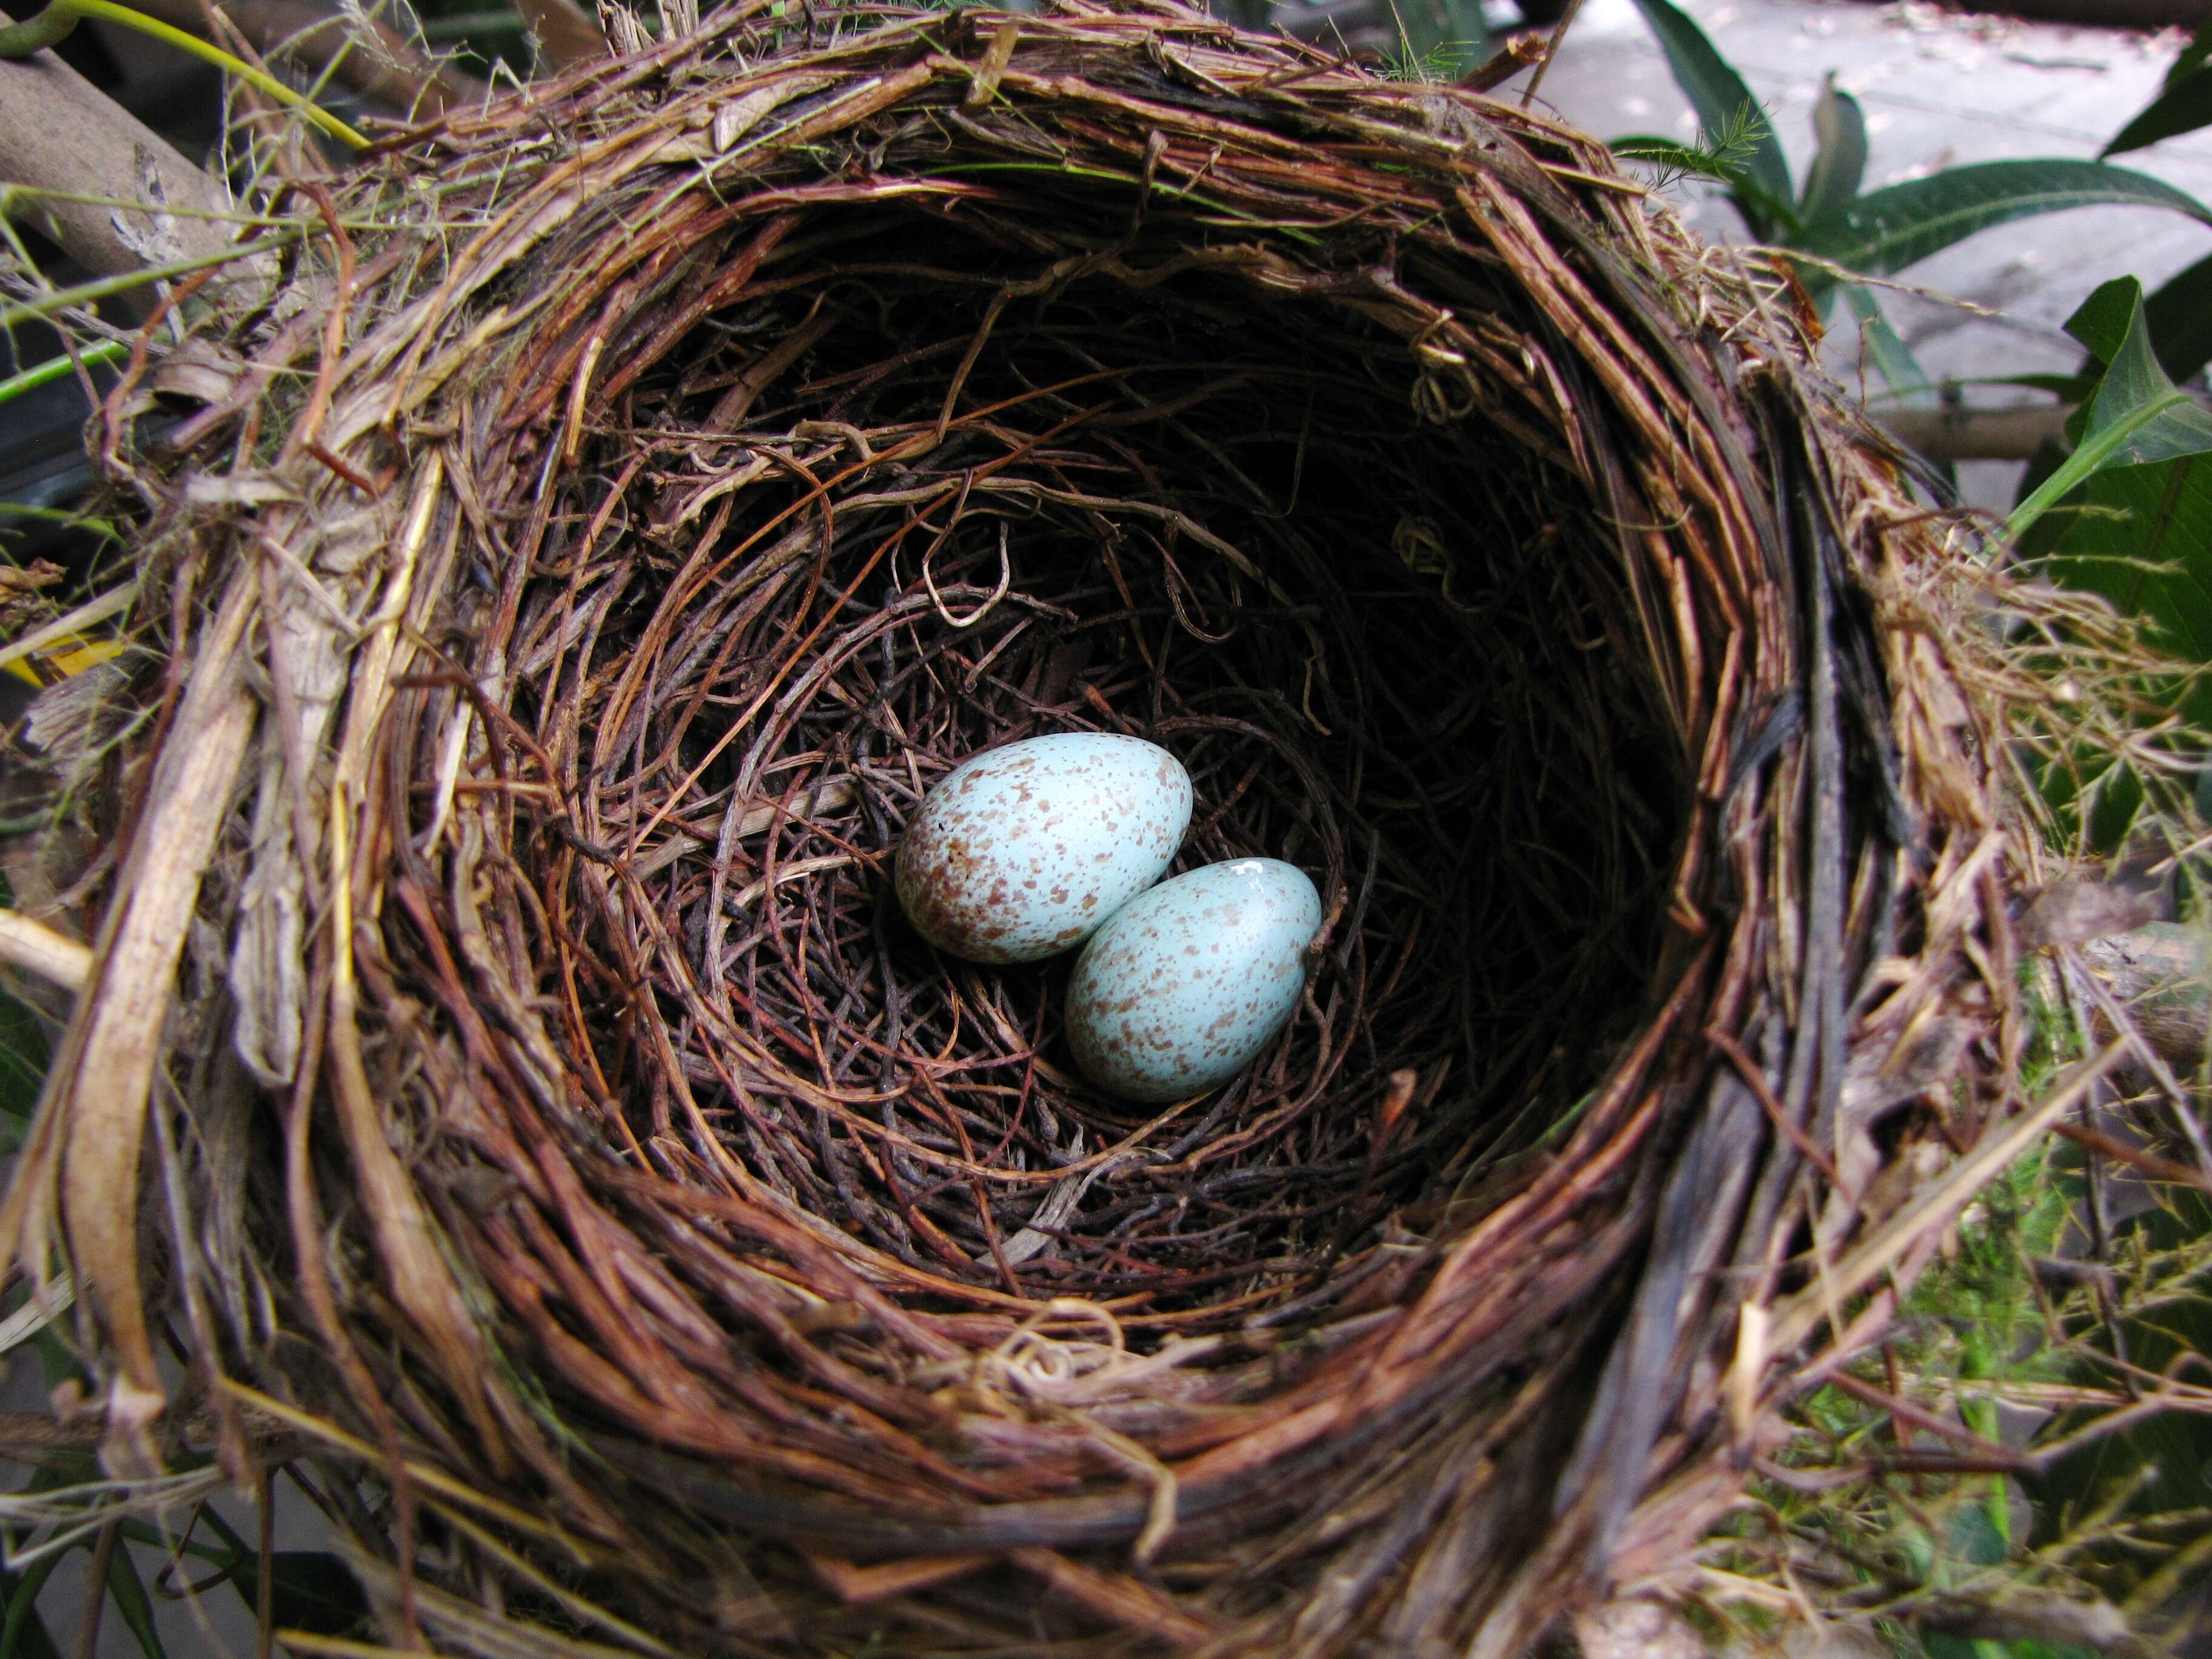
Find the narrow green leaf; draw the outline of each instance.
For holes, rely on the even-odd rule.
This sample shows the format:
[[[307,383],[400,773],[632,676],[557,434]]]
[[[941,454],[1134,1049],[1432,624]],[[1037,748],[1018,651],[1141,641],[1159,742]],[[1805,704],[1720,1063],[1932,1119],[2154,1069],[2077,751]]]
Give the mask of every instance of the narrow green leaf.
[[[1656,135],[1632,133],[1608,141],[1608,148],[1619,157],[1630,160],[1659,162],[1695,171],[1712,171],[1717,161],[1711,152],[1701,147]]]
[[[1869,152],[1869,141],[1863,113],[1853,96],[1838,88],[1832,71],[1812,114],[1818,149],[1806,180],[1800,206],[1801,217],[1808,228],[1841,216],[1860,192]]]
[[[1983,377],[1967,380],[1948,381],[1945,384],[2020,387],[2049,393],[2069,404],[2077,404],[2087,398],[2094,389],[2094,377],[2078,374],[2032,373],[2009,376]]]
[[[1875,276],[1899,271],[1979,231],[2023,218],[2094,204],[2135,204],[2166,208],[2212,224],[2212,211],[2189,195],[2148,176],[2090,161],[2039,159],[1976,164],[1954,168],[1863,195],[1834,219],[1810,228],[1796,246],[1846,269]]]
[[[2212,69],[2201,69],[2163,92],[2125,125],[2106,146],[2100,155],[2107,156],[2143,149],[2166,139],[2212,125]]]
[[[2212,20],[2207,21],[2167,70],[2160,94],[2126,125],[2100,153],[2106,155],[2141,149],[2166,138],[2212,124]]]
[[[112,1557],[109,1577],[109,1593],[116,1611],[137,1642],[144,1659],[167,1659],[155,1622],[153,1606],[127,1546],[119,1542]]]
[[[2109,341],[2109,319],[2116,297],[2129,302],[2129,324],[2092,400],[2081,413],[2078,441],[2073,453],[2015,508],[2005,528],[2014,543],[2047,510],[2104,469],[2143,465],[2212,451],[2212,416],[2173,386],[2156,360],[2148,339],[2138,283],[2124,277],[2097,290],[2069,321],[2069,329]]]
[[[50,1659],[57,1651],[35,1607],[49,1577],[59,1565],[66,1552],[57,1552],[35,1561],[15,1579],[7,1603],[4,1623],[0,1623],[0,1659]]]
[[[2093,394],[2102,367],[2094,364],[2087,374],[2027,374],[2016,375],[1948,376],[1937,385],[1939,393],[1950,392],[1962,393],[1970,388],[1991,387],[2022,388],[2046,393],[2069,405],[2076,405]]]
[[[340,1637],[368,1625],[369,1606],[357,1578],[342,1557],[325,1551],[276,1551],[270,1557],[273,1616],[275,1626]],[[258,1552],[210,1505],[197,1511],[196,1524],[204,1524],[221,1540],[222,1548],[187,1545],[186,1549],[230,1568],[230,1583],[250,1609],[258,1607]]]
[[[366,1628],[371,1622],[370,1606],[357,1578],[342,1557],[329,1552],[291,1551],[275,1553],[271,1567],[273,1615],[276,1626],[342,1638]],[[252,1591],[250,1577],[240,1590]]]
[[[1744,170],[1765,197],[1787,205],[1796,198],[1787,161],[1768,118],[1738,73],[1730,66],[1697,24],[1668,0],[1634,0],[1660,42],[1674,79],[1708,134],[1719,134],[1741,123],[1747,125],[1752,147]]]

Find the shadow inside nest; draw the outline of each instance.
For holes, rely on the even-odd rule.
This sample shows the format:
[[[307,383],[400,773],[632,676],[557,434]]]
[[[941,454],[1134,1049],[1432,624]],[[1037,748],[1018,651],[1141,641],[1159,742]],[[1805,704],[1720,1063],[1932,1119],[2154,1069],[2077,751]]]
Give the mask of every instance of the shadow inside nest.
[[[974,237],[908,215],[828,246],[760,299],[702,327],[623,400],[624,431],[596,431],[509,647],[535,732],[576,813],[539,884],[562,981],[640,988],[564,1010],[567,1046],[590,1057],[608,1127],[678,1183],[720,1186],[724,1160],[922,1276],[1029,1297],[1096,1300],[1129,1329],[1310,1316],[1369,1276],[1339,1266],[1403,1206],[1419,1230],[1493,1157],[1521,1150],[1570,1109],[1642,1007],[1676,823],[1675,783],[1603,570],[1574,551],[1595,535],[1583,489],[1546,461],[1416,421],[1402,351],[1381,330],[1261,304],[1199,272],[1131,293],[1109,275],[1007,304],[996,295],[1031,271]],[[1317,878],[1330,920],[1310,993],[1288,1035],[1224,1089],[1150,1113],[1098,1095],[1073,1072],[1060,1028],[1067,963],[987,969],[940,957],[910,932],[890,891],[890,856],[923,790],[988,744],[1070,729],[1130,732],[1167,745],[1193,774],[1198,802],[1177,869],[1255,854],[1295,861]],[[804,366],[762,388],[755,340],[805,340]],[[947,358],[976,343],[951,397]]]

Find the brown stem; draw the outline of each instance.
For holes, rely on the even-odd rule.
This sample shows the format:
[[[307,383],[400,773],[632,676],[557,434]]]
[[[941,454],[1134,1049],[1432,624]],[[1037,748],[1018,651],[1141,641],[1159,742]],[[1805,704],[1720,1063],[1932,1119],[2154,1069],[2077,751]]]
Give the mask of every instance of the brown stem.
[[[1524,108],[1528,106],[1534,98],[1568,31],[1575,21],[1583,0],[1568,0],[1565,12],[1558,24],[1551,32],[1545,44],[1541,58],[1522,94],[1521,102]]]
[[[99,1533],[86,1579],[84,1605],[79,1628],[76,1659],[96,1659],[101,1618],[108,1595],[108,1583],[118,1541],[121,1523],[119,1517],[107,1522]]]
[[[219,213],[233,206],[221,185],[47,51],[20,61],[0,61],[0,179],[18,185],[145,203],[143,213],[40,198],[25,211],[87,270],[97,276],[121,276],[150,264],[213,256],[232,245],[234,227],[222,221],[161,210],[165,208]]]

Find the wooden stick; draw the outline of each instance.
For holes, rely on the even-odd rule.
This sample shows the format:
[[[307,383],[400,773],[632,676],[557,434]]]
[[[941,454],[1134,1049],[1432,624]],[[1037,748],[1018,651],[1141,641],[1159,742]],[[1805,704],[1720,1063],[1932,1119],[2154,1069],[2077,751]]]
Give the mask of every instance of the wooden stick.
[[[230,212],[233,206],[223,186],[46,50],[19,61],[0,60],[0,179],[38,188],[144,203],[143,215],[44,197],[30,210],[72,258],[96,276],[122,276],[153,264],[218,256],[233,243],[234,227],[193,214]],[[162,207],[187,209],[185,214],[164,213]]]
[[[1936,460],[2027,460],[2037,454],[2046,444],[2060,440],[2069,410],[2060,404],[2049,404],[1998,410],[1892,410],[1874,412],[1874,419],[1885,431],[1922,454]]]

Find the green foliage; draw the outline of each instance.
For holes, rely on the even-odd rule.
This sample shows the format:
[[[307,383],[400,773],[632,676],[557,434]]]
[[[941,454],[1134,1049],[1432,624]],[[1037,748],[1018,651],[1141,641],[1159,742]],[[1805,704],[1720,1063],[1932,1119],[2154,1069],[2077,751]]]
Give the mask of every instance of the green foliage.
[[[1805,225],[1790,246],[1849,270],[1869,275],[1892,275],[1984,229],[2033,216],[2092,205],[2129,204],[2164,208],[2212,224],[2212,211],[2188,194],[2148,176],[2096,161],[2047,158],[1980,163],[1950,168],[1861,196],[1824,220]]]
[[[1813,117],[1817,145],[1815,158],[1808,173],[1798,205],[1799,220],[1805,224],[1824,223],[1847,212],[1860,195],[1869,151],[1866,122],[1856,100],[1838,87],[1832,72],[1827,76]]]
[[[0,1575],[0,1583],[6,1590],[5,1616],[0,1619],[0,1659],[52,1659],[58,1651],[37,1610],[38,1600],[62,1559],[58,1553],[41,1559],[19,1573],[11,1571]]]
[[[2169,380],[2151,347],[2140,286],[2130,277],[2100,287],[2069,321],[2068,329],[2087,349],[2094,369],[2084,403],[2070,426],[2075,447],[2023,500],[2007,526],[2026,565],[2051,581],[2105,598],[2123,615],[2140,619],[2154,643],[2185,665],[2212,662],[2212,418]],[[2082,817],[2087,844],[2110,849],[2124,839],[2146,796],[2130,757],[2107,754],[2078,757],[2045,778],[2046,794],[2055,806]],[[2182,670],[2148,689],[2147,720],[2169,711],[2197,730],[2212,731],[2212,676]]]
[[[2212,416],[2171,382],[2151,341],[2148,308],[2134,278],[2106,283],[2089,297],[2066,325],[2087,349],[2087,369],[2075,390],[2081,403],[2068,427],[2071,450],[2033,469],[2007,527],[2022,566],[2045,580],[2101,597],[2177,664],[2172,673],[2142,678],[2133,716],[2140,729],[2179,720],[2187,730],[2161,743],[2167,750],[2195,741],[2187,732],[2212,731],[2212,678],[2201,671],[2212,659]],[[2054,759],[2041,781],[2046,799],[2065,822],[2076,823],[2083,846],[2109,851],[2124,842],[2148,799],[2140,757],[2130,745],[2112,744]]]
[[[2183,50],[2168,70],[2160,95],[2108,142],[2101,154],[2106,155],[2142,149],[2166,138],[2212,125],[2212,21],[2202,25],[2191,45]]]
[[[1619,141],[1614,149],[1626,157],[1653,162],[1675,175],[1692,173],[1720,182],[1752,234],[1767,244],[1807,256],[1799,275],[1815,300],[1828,300],[1839,287],[1861,325],[1869,359],[1893,393],[1925,402],[1928,378],[1884,318],[1872,291],[1848,277],[1891,276],[1982,231],[2039,215],[2091,205],[2131,204],[2171,210],[2212,224],[2212,212],[2193,197],[2146,175],[2095,161],[2055,157],[1965,165],[1870,191],[1863,191],[1868,150],[1867,126],[1857,102],[1829,79],[1812,116],[1819,148],[1800,193],[1769,119],[1741,77],[1692,18],[1668,0],[1635,0],[1662,46],[1674,77],[1698,117],[1702,137],[1692,147],[1643,137]],[[2212,269],[2164,304],[2212,349],[2211,296]]]
[[[2212,416],[2172,384],[2151,346],[2140,283],[2127,276],[2103,285],[2079,308],[2066,327],[2104,368],[2093,391],[2072,424],[2073,452],[2015,510],[2005,526],[2009,536],[2017,541],[2043,514],[2094,474],[2111,469],[2130,469],[2196,456],[2212,449]],[[2189,540],[2175,548],[2185,556],[2203,553],[2203,535],[2212,531],[2212,522],[2188,518],[2185,502],[2174,531]]]
[[[12,1156],[22,1145],[30,1116],[37,1103],[48,1059],[46,1036],[33,1012],[13,996],[0,990],[0,1156]]]
[[[1740,76],[1693,21],[1668,0],[1635,0],[1666,55],[1671,74],[1690,103],[1705,133],[1721,133],[1740,125],[1748,140],[1747,154],[1730,181],[1747,223],[1762,240],[1772,240],[1766,228],[1778,206],[1786,214],[1794,194],[1787,162],[1767,117]]]
[[[1489,33],[1480,0],[1389,0],[1399,43],[1382,71],[1393,78],[1423,83],[1450,82],[1482,61],[1489,52]],[[1269,9],[1270,0],[1254,0],[1263,13]]]
[[[1946,1627],[1961,1606],[2103,1599],[2139,1621],[2154,1613],[2174,1586],[2160,1577],[2179,1546],[2205,1533],[2207,1425],[2184,1412],[2129,1422],[2133,1382],[2114,1357],[2124,1353],[2140,1377],[2169,1368],[2185,1347],[2212,1346],[2212,1212],[2185,1189],[2159,1188],[2160,1204],[2118,1227],[2100,1249],[2090,1235],[2087,1166],[2063,1143],[2051,1143],[2021,1160],[1984,1193],[1904,1302],[1889,1344],[1850,1360],[1844,1376],[1792,1404],[1793,1440],[1774,1455],[1729,1533],[1739,1547],[1721,1563],[1742,1577],[1821,1585],[1821,1605],[1886,1633],[1899,1654],[1952,1659],[2087,1659],[2058,1635],[2039,1640],[1960,1636]],[[1900,1398],[1921,1421],[1899,1418],[1885,1401]],[[2160,1486],[2159,1468],[2184,1472]],[[1977,1436],[1990,1455],[1971,1455]]]
[[[1756,149],[1764,118],[1749,106],[1739,109],[1716,129],[1701,129],[1696,142],[1687,144],[1655,136],[1627,136],[1612,141],[1610,147],[1620,157],[1650,165],[1659,170],[1654,186],[1662,188],[1685,176],[1696,176],[1728,185],[1742,177],[1745,166]]]
[[[2146,322],[2160,364],[2175,380],[2187,380],[2212,362],[2212,256],[2180,271],[2145,301]]]
[[[95,1554],[103,1532],[113,1534],[103,1615],[126,1631],[143,1659],[168,1659],[155,1617],[155,1603],[132,1546],[166,1563],[154,1583],[165,1599],[216,1592],[227,1584],[249,1610],[258,1612],[263,1555],[208,1502],[193,1508],[181,1534],[140,1516],[143,1511],[160,1515],[160,1506],[136,1503],[108,1480],[90,1452],[64,1450],[49,1454],[22,1489],[66,1518],[8,1530],[10,1553],[32,1558],[21,1570],[0,1572],[0,1659],[51,1659],[56,1651],[37,1605],[57,1570],[73,1553]],[[359,1582],[343,1558],[328,1551],[272,1551],[268,1557],[271,1626],[335,1638],[358,1638],[374,1633],[370,1606]],[[41,1339],[50,1376],[82,1375],[59,1345]],[[204,1465],[205,1457],[184,1459],[180,1471]],[[58,1548],[50,1547],[57,1532],[71,1534]]]

